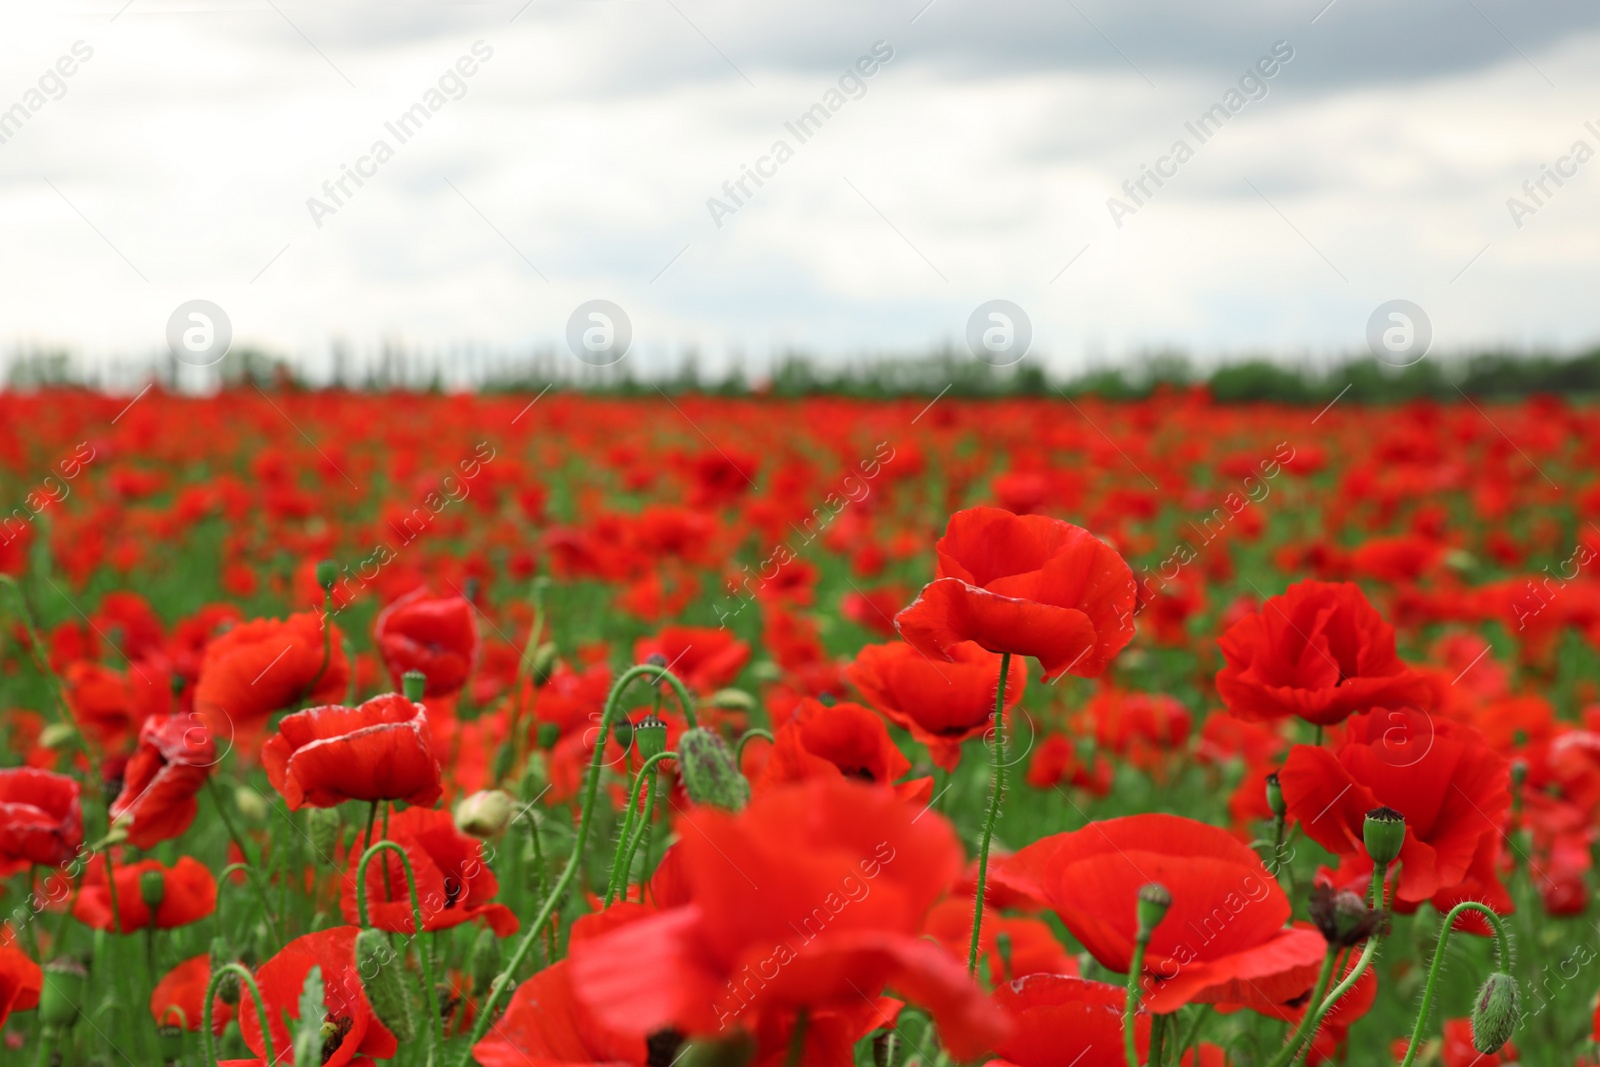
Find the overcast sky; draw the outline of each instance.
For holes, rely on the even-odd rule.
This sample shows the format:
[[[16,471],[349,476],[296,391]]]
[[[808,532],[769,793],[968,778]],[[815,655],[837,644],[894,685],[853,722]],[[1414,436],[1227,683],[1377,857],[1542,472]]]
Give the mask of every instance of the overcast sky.
[[[1303,359],[1360,350],[1375,307],[1401,297],[1426,310],[1439,352],[1492,345],[1575,348],[1600,340],[1600,115],[1600,4],[1503,0],[1194,2],[927,0],[611,0],[359,5],[262,0],[51,4],[5,0],[0,18],[0,346],[63,346],[101,359],[160,352],[171,312],[188,299],[211,299],[231,317],[235,341],[320,361],[333,343],[566,348],[567,319],[584,300],[609,299],[627,311],[642,366],[693,346],[708,363],[796,348],[834,358],[964,343],[969,315],[984,300],[1010,299],[1032,319],[1034,351],[1062,370],[1173,348],[1204,358],[1262,352]]]

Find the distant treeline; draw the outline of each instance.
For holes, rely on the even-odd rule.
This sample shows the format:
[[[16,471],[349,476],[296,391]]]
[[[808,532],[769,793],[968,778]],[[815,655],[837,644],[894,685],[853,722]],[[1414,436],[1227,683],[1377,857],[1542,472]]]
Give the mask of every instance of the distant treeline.
[[[1001,369],[947,349],[918,356],[866,357],[841,365],[793,354],[761,372],[706,373],[691,353],[663,376],[638,376],[633,359],[605,368],[590,367],[561,352],[513,352],[476,347],[427,352],[387,347],[360,360],[341,353],[321,377],[301,373],[293,362],[256,350],[236,350],[208,372],[216,378],[209,386],[169,357],[142,364],[87,365],[60,352],[13,353],[5,362],[4,387],[15,391],[67,384],[126,394],[153,380],[171,389],[204,389],[218,385],[378,391],[536,391],[550,385],[603,395],[640,396],[694,392],[721,395],[832,395],[865,398],[928,395],[982,397],[1067,395],[1137,400],[1159,389],[1205,385],[1217,401],[1321,404],[1336,398],[1379,403],[1417,399],[1514,398],[1537,394],[1600,398],[1600,349],[1571,356],[1501,352],[1428,357],[1405,369],[1387,366],[1366,355],[1311,368],[1262,358],[1199,369],[1182,356],[1163,355],[1061,379],[1030,360]]]

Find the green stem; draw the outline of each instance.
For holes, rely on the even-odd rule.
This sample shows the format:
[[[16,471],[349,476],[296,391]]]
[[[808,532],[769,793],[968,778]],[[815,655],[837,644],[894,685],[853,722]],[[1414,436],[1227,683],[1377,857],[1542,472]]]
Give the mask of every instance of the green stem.
[[[104,852],[107,883],[112,915],[112,932],[119,934],[123,933],[114,869],[112,848],[108,846]]]
[[[254,1001],[260,1026],[265,1063],[277,1064],[269,1022],[260,991],[254,978],[247,969],[237,963],[227,963],[213,971],[206,989],[203,1002],[201,1035],[204,1054],[203,1067],[215,1067],[217,1060],[213,1037],[213,1004],[219,983],[224,973],[231,971],[239,976],[240,981],[248,985]]]
[[[423,940],[424,926],[415,877],[408,857],[400,844],[386,840],[369,844],[361,856],[356,873],[356,891],[359,923],[365,929],[369,924],[365,874],[370,860],[383,850],[391,850],[399,855],[407,879],[414,927],[412,935],[420,962],[430,1016],[428,1063],[434,1062],[438,1051],[443,1049],[443,1025],[434,978],[431,954]],[[387,868],[385,864],[384,879],[386,889],[388,884]]]
[[[1489,906],[1473,901],[1465,901],[1453,907],[1446,917],[1438,939],[1419,1011],[1404,1060],[1400,1067],[1411,1067],[1419,1051],[1421,1035],[1427,1021],[1445,949],[1456,918],[1465,911],[1477,911],[1484,915],[1495,933],[1498,965],[1501,970],[1508,970],[1511,964],[1510,943],[1501,918]]]
[[[992,792],[981,839],[974,905],[974,916],[969,948],[968,971],[975,975],[977,962],[986,886],[987,864],[994,826],[998,816],[1005,783],[1004,748],[1004,712],[1007,678],[1012,653],[1002,653],[994,714],[994,736],[992,770]]]
[[[274,926],[281,926],[280,920],[269,902],[265,889],[257,878],[261,875],[258,859],[247,846],[246,840],[236,827],[212,776],[208,774],[205,780],[208,791],[231,839],[239,851],[251,876],[247,879],[254,889],[266,915]]]
[[[809,1013],[805,1007],[801,1007],[797,1013],[787,1054],[786,1067],[799,1067],[803,1059],[806,1040],[809,1027]]]
[[[333,601],[331,587],[324,589],[324,610],[320,620],[323,633],[324,655],[320,667],[305,691],[305,695],[301,698],[301,702],[308,702],[325,675],[331,663],[332,623]]]
[[[747,743],[754,738],[762,738],[771,743],[775,743],[774,735],[768,730],[757,727],[753,727],[746,730],[737,742],[735,752],[735,765],[742,765],[742,753]]]
[[[1151,934],[1149,930],[1141,930],[1137,936],[1126,982],[1123,1024],[1123,1038],[1126,1067],[1141,1067],[1137,1050],[1135,1024],[1140,1002],[1140,981],[1142,976],[1143,964]]]
[[[651,871],[651,855],[654,838],[654,824],[659,795],[659,774],[653,771],[651,778],[648,801],[644,819],[624,859],[625,869],[631,871],[633,855],[642,841],[648,842],[640,872],[640,891],[639,902],[644,903],[647,882]]]
[[[1297,1056],[1302,1044],[1313,1037],[1321,1020],[1320,1004],[1333,974],[1339,953],[1337,947],[1329,945],[1322,966],[1299,1024],[1291,1034],[1287,1043],[1271,1062],[1270,1067],[1282,1067]],[[1374,939],[1368,942],[1369,948],[1374,948],[1378,942]]]
[[[624,824],[620,832],[607,892],[602,906],[608,908],[620,890],[625,900],[632,855],[639,840],[631,833],[634,813],[637,809],[641,790],[648,773],[651,786],[652,814],[656,787],[655,783],[658,765],[664,760],[677,758],[676,752],[664,751],[650,757],[640,768],[634,779],[629,798]]]
[[[574,880],[584,856],[605,755],[605,740],[609,735],[623,693],[634,680],[648,675],[671,683],[677,693],[690,729],[697,725],[691,698],[680,680],[664,667],[646,664],[629,668],[615,681],[603,710],[588,773],[577,833],[571,854],[555,885],[545,899],[503,970],[496,976],[479,1010],[470,1036],[457,1067],[469,1067],[472,1055],[471,1049],[483,1036],[493,1019],[500,1000],[544,926]]]

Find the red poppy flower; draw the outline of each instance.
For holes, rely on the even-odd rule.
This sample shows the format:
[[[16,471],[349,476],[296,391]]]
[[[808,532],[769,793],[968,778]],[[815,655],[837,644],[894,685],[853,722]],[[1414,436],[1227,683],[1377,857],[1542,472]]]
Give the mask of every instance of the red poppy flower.
[[[1035,974],[1078,975],[1079,969],[1076,959],[1068,953],[1046,922],[1031,917],[1009,916],[986,910],[979,943],[980,960],[996,984]],[[928,916],[924,931],[943,944],[953,956],[962,957],[968,952],[973,921],[972,897],[951,896],[937,904]],[[1005,952],[1000,951],[1000,939],[1003,934],[1009,946]],[[986,893],[988,908],[995,906]]]
[[[998,985],[991,998],[1013,1021],[1012,1033],[997,1045],[998,1058],[989,1061],[989,1067],[1125,1067],[1123,1025],[1126,994],[1121,987],[1071,976],[1040,973]],[[1142,1006],[1135,1018],[1135,1046],[1141,1062],[1148,1052],[1151,1016]]]
[[[193,857],[183,856],[169,869],[155,859],[115,864],[117,911],[114,926],[110,889],[105,874],[105,854],[97,853],[90,862],[73,909],[73,916],[94,929],[125,933],[151,926],[166,929],[187,925],[211,915],[216,909],[217,884],[209,869]],[[153,915],[142,893],[142,878],[149,872],[161,874],[164,894]]]
[[[425,931],[447,929],[480,918],[501,938],[516,932],[519,926],[516,916],[503,904],[490,903],[500,888],[484,857],[482,842],[459,831],[449,811],[410,807],[391,816],[388,838],[403,847],[417,881],[418,896]],[[414,924],[404,866],[392,850],[384,850],[368,863],[366,897],[370,925],[380,929],[411,934]],[[341,882],[341,908],[348,923],[359,922],[354,866],[369,844],[365,832],[357,837],[349,853],[351,867]]]
[[[643,663],[652,655],[660,655],[672,671],[694,692],[706,695],[731,684],[748,660],[750,651],[747,643],[737,639],[726,629],[710,627],[669,626],[660,630],[656,636],[638,639],[634,646],[635,661]]]
[[[75,855],[84,835],[78,781],[66,776],[32,768],[0,769],[0,878],[30,865],[55,866],[64,863]]]
[[[1019,516],[1001,509],[982,507],[956,512],[936,546],[939,562],[937,577],[895,620],[903,638],[933,658],[951,660],[953,646],[971,640],[990,651],[1038,657],[1047,678],[1066,672],[1082,677],[1097,677],[1133,635],[1137,592],[1130,568],[1114,550],[1078,526],[1045,516]]]
[[[1354,583],[1329,583],[1307,580],[1292,585],[1283,595],[1269,598],[1257,612],[1234,623],[1218,641],[1226,664],[1216,676],[1217,691],[1233,714],[1245,720],[1259,721],[1296,715],[1317,725],[1331,725],[1368,708],[1428,707],[1431,694],[1427,681],[1398,659],[1393,631]]]
[[[330,621],[331,654],[325,665],[323,619],[318,612],[292,614],[286,620],[258,619],[240,624],[208,644],[195,691],[195,706],[215,738],[234,738],[242,752],[254,754],[253,740],[261,733],[271,713],[305,700],[320,704],[341,697],[347,688],[350,670],[339,631]]]
[[[886,986],[932,1013],[953,1056],[966,1060],[982,1051],[1003,1032],[1003,1018],[975,989],[960,962],[917,934],[928,909],[961,871],[961,851],[946,821],[882,790],[837,779],[816,779],[797,786],[762,792],[738,815],[700,808],[678,820],[680,873],[690,901],[572,947],[572,981],[578,996],[604,1025],[642,1037],[670,1027],[686,1035],[711,1034],[731,1024],[756,1025],[802,1008],[851,1010]]]
[[[442,796],[441,772],[423,706],[391,692],[374,698],[354,708],[333,705],[311,708],[285,716],[262,750],[262,763],[272,784],[284,796],[290,811],[306,806],[331,807],[348,800],[403,800],[412,805],[431,806]]]
[[[419,587],[390,604],[378,615],[374,628],[375,643],[396,689],[400,689],[403,673],[412,670],[421,671],[426,677],[425,696],[439,698],[455,695],[466,684],[476,660],[479,644],[474,605],[463,596],[431,597],[425,588]]]
[[[967,641],[948,648],[948,662],[935,661],[908,643],[896,642],[864,647],[847,671],[848,680],[862,693],[867,703],[927,747],[934,764],[952,772],[959,762],[962,743],[984,733],[992,726],[1001,657]],[[1026,666],[1016,661],[1007,672],[1006,707],[1011,708],[1022,698],[1026,685]]]
[[[132,664],[126,673],[97,663],[80,661],[70,664],[62,674],[66,701],[73,717],[84,734],[102,749],[111,752],[124,751],[141,724],[149,715],[164,714],[170,706],[171,692],[168,671],[149,662]]]
[[[892,785],[911,771],[911,763],[894,744],[881,718],[859,704],[839,703],[831,706],[804,697],[790,719],[776,730],[775,741],[757,784],[763,789],[820,776],[841,776],[880,785]],[[932,778],[922,778],[897,787],[897,792],[906,799],[926,803],[931,795]]]
[[[148,849],[163,841],[183,834],[193,822],[198,806],[195,797],[217,760],[214,742],[196,715],[177,715],[147,719],[141,731],[139,746],[124,768],[122,790],[110,808],[111,817],[127,831],[127,841],[140,848]]]
[[[0,1026],[4,1024],[12,1011],[26,1011],[37,1007],[43,981],[42,968],[18,948],[6,945],[0,947]]]
[[[1398,901],[1419,903],[1466,880],[1481,846],[1498,844],[1500,825],[1510,809],[1509,766],[1503,756],[1489,748],[1472,728],[1410,709],[1370,712],[1348,720],[1344,741],[1333,751],[1296,744],[1278,775],[1287,809],[1313,840],[1350,861],[1357,870],[1370,867],[1362,841],[1366,812],[1381,806],[1391,807],[1406,816],[1406,835],[1399,858]]]
[[[840,603],[840,613],[843,617],[884,638],[893,638],[897,636],[894,617],[909,595],[909,591],[896,583],[868,591],[853,590],[845,594]]]
[[[360,1067],[368,1062],[365,1057],[384,1059],[393,1057],[399,1048],[395,1036],[377,1019],[366,997],[356,963],[354,947],[359,927],[342,926],[297,937],[259,967],[256,977],[271,1030],[273,1048],[281,1058],[293,1045],[292,1024],[301,1017],[301,998],[305,980],[312,967],[319,967],[324,987],[325,1020],[321,1067]],[[239,1025],[245,1044],[258,1056],[266,1056],[261,1027],[252,996],[246,994],[240,998]]]
[[[150,1000],[151,1015],[158,1026],[179,1025],[192,1032],[198,1032],[203,1024],[204,995],[212,975],[209,954],[202,954],[185,960],[162,977],[153,990]],[[232,1006],[214,996],[213,1001],[213,1033],[220,1035],[234,1015]]]
[[[1286,896],[1254,851],[1223,829],[1173,815],[1145,814],[1094,822],[1080,830],[1046,837],[1007,858],[993,874],[997,882],[1042,897],[1089,953],[1110,970],[1125,973],[1131,962],[1137,929],[1136,894],[1152,881],[1168,888],[1173,905],[1153,934],[1145,959],[1147,1005],[1153,1013],[1168,1013],[1187,1003],[1249,1003],[1254,997],[1281,1003],[1305,992],[1314,981],[1327,947],[1321,935],[1311,927],[1286,927],[1292,909]]]
[[[646,1037],[607,1028],[574,994],[570,977],[571,960],[561,959],[518,985],[502,1016],[497,1021],[487,1037],[472,1047],[473,1057],[484,1067],[554,1067],[560,1065],[628,1064],[643,1067],[650,1059]]]

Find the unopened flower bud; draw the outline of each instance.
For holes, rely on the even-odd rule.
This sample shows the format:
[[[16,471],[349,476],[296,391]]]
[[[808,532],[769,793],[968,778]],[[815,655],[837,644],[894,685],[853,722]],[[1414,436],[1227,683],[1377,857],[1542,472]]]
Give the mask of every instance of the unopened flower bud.
[[[39,996],[38,1013],[40,1023],[46,1027],[70,1027],[75,1021],[87,991],[88,971],[80,960],[71,956],[61,956],[43,965],[44,980]]]
[[[757,703],[753,695],[743,689],[735,688],[724,688],[711,695],[710,702],[712,706],[721,709],[751,712],[756,708]]]
[[[1147,938],[1163,920],[1172,903],[1171,894],[1165,887],[1157,883],[1148,883],[1139,890],[1137,907],[1138,935],[1142,938]]]
[[[490,928],[484,927],[479,932],[474,942],[468,964],[468,973],[473,990],[479,993],[486,991],[500,970],[502,955],[500,940]]]
[[[156,1027],[162,1063],[170,1065],[181,1064],[184,1050],[183,1030],[180,1026],[169,1023]]]
[[[234,798],[236,806],[242,815],[249,820],[259,822],[265,819],[269,811],[267,802],[257,790],[250,786],[242,785],[235,790]]]
[[[538,725],[536,739],[539,748],[546,750],[552,749],[560,737],[560,729],[555,723],[543,722]]]
[[[1471,1015],[1471,1025],[1474,1049],[1483,1054],[1488,1055],[1498,1052],[1511,1037],[1520,1019],[1520,996],[1518,984],[1512,976],[1503,972],[1494,972],[1486,980],[1478,992]]]
[[[339,568],[337,563],[330,559],[325,559],[318,562],[315,572],[317,584],[326,591],[330,591],[338,578]]]
[[[535,651],[531,665],[531,670],[536,684],[541,686],[546,683],[554,670],[558,659],[558,650],[554,642],[543,642]]]
[[[161,871],[147,870],[141,875],[139,884],[141,900],[153,912],[158,909],[165,898],[166,888],[165,879]]]
[[[666,750],[667,738],[667,727],[665,722],[652,713],[633,726],[633,739],[641,758],[648,759]]]
[[[422,701],[426,687],[426,677],[423,672],[416,670],[408,670],[402,676],[402,693],[405,699],[414,703]]]
[[[237,972],[227,971],[217,984],[216,995],[222,1002],[231,1006],[238,1004],[240,997],[240,980]],[[219,937],[212,940],[209,953],[210,972],[214,975],[229,963],[235,962],[234,956],[230,953],[225,942]]]
[[[613,723],[612,734],[617,743],[625,752],[631,747],[634,728],[633,723],[625,716],[621,716]]]
[[[704,728],[686,730],[679,740],[679,767],[686,791],[691,801],[737,812],[748,804],[750,797],[750,784],[740,772],[728,747],[720,736]]]
[[[69,723],[49,723],[42,730],[39,736],[39,745],[52,750],[59,748],[75,739],[77,732],[73,725]]]
[[[1363,830],[1363,838],[1366,850],[1375,865],[1385,868],[1399,856],[1405,840],[1406,828],[1404,816],[1394,809],[1387,807],[1378,807],[1366,813]]]
[[[661,668],[667,667],[669,662],[665,656],[660,653],[653,653],[645,659],[644,664],[649,666]]]
[[[1278,773],[1271,773],[1266,776],[1265,783],[1266,798],[1269,809],[1275,818],[1282,819],[1286,812],[1286,808]]]
[[[358,933],[355,945],[356,962],[366,995],[374,1013],[402,1044],[415,1041],[418,1031],[418,1017],[406,987],[407,976],[402,961],[382,931],[369,928]]]
[[[326,865],[332,865],[334,855],[338,845],[342,826],[341,816],[337,807],[319,808],[314,807],[307,810],[306,816],[307,834],[315,853],[314,861]]]
[[[516,806],[512,796],[500,790],[482,790],[463,799],[457,806],[455,812],[455,824],[461,832],[483,840],[498,834],[508,825]]]

